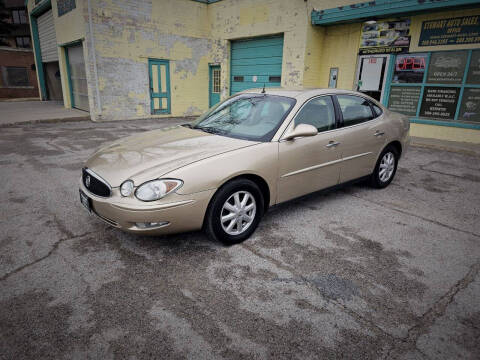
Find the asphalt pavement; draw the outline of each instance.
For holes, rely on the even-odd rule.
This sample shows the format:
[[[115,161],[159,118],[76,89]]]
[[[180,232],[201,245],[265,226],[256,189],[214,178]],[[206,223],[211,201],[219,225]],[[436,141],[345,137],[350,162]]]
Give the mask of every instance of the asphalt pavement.
[[[200,232],[161,237],[145,237],[122,233],[88,214],[79,203],[77,185],[83,161],[104,142],[142,131],[179,123],[179,120],[144,120],[101,123],[81,122],[11,125],[0,130],[0,359],[100,359],[137,358],[240,359],[393,359],[478,359],[480,352],[480,157],[474,153],[447,151],[436,146],[411,147],[401,161],[395,180],[385,190],[375,190],[361,184],[325,193],[315,194],[274,207],[267,213],[253,237],[242,244],[229,247],[210,241]]]

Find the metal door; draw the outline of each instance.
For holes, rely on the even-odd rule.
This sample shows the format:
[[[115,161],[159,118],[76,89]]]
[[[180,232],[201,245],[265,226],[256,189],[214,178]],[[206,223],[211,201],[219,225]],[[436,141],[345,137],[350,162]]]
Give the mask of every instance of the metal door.
[[[277,87],[281,85],[282,62],[283,54],[283,36],[255,38],[243,40],[233,41],[231,45],[231,86],[230,88],[231,94],[252,88],[271,87]]]
[[[85,63],[83,51],[83,46],[81,45],[71,46],[66,48],[66,56],[69,80],[70,91],[72,106],[85,111],[89,111],[88,92],[87,84]]]
[[[54,24],[53,14],[51,9],[41,15],[37,18],[38,34],[40,42],[40,46],[41,58],[42,62],[46,63],[47,62],[58,61],[58,54],[56,36]]]

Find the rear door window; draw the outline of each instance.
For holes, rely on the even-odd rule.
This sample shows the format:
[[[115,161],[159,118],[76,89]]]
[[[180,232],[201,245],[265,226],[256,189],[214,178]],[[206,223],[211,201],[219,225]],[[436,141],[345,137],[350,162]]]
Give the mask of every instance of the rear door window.
[[[341,109],[343,117],[343,127],[354,125],[373,119],[374,117],[369,101],[360,96],[350,95],[337,95],[337,99]]]

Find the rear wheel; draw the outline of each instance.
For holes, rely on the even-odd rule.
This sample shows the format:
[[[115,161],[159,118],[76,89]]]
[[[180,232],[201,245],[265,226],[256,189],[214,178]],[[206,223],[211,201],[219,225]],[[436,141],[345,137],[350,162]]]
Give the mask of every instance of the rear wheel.
[[[398,153],[396,149],[391,146],[387,146],[382,152],[377,162],[375,169],[371,176],[370,182],[373,187],[378,188],[384,188],[389,185],[392,181],[395,175],[398,163]]]
[[[230,182],[221,187],[214,196],[208,209],[206,215],[204,227],[208,236],[213,239],[229,245],[239,243],[247,239],[255,230],[258,225],[263,214],[264,204],[263,196],[258,186],[250,180],[246,179],[238,179]]]

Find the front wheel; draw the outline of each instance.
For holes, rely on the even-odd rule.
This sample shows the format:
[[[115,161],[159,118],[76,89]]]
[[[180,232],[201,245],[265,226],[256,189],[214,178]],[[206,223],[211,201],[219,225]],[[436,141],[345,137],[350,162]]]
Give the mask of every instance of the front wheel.
[[[206,215],[204,227],[207,234],[211,239],[218,240],[229,245],[239,243],[247,239],[255,230],[258,225],[263,214],[264,204],[263,196],[257,185],[253,182],[247,179],[238,179],[230,182],[221,187],[214,196],[208,209]]]
[[[395,175],[398,163],[398,153],[394,147],[389,146],[383,150],[378,160],[370,181],[371,185],[376,188],[384,188],[389,185],[392,181]]]

